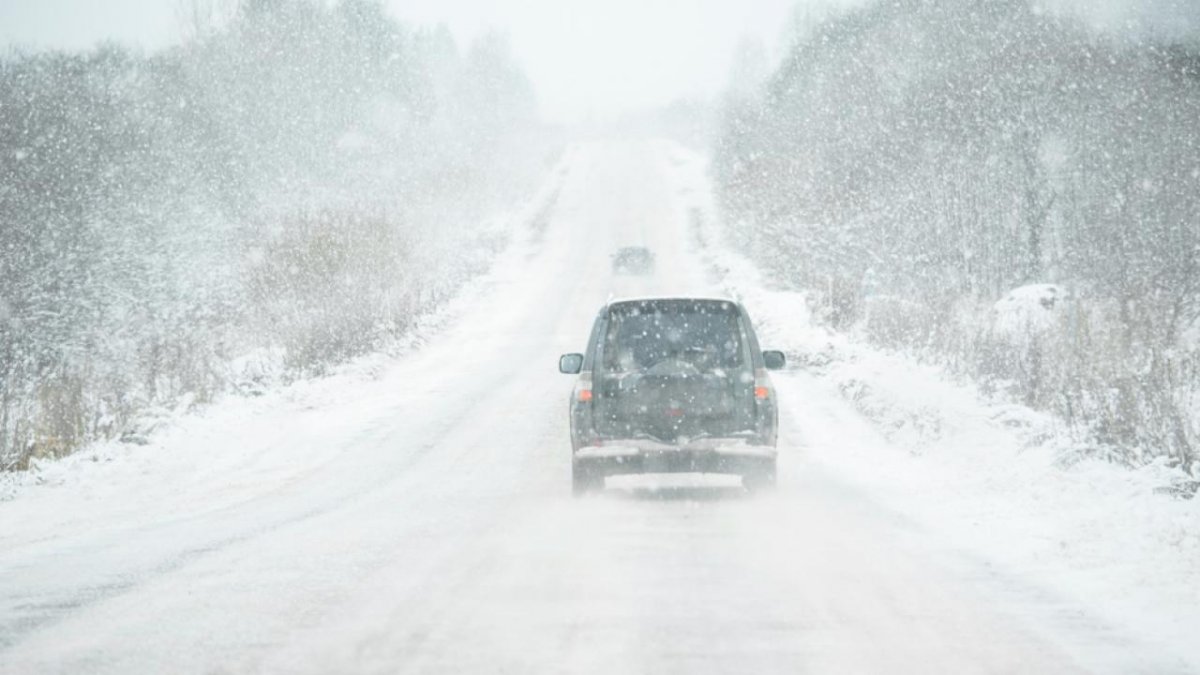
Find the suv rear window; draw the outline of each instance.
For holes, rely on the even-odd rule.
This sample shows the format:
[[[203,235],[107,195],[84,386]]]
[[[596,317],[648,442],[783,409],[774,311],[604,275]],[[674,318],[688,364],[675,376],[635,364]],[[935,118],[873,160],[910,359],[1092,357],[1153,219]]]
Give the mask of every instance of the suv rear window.
[[[700,372],[741,368],[746,361],[737,310],[733,303],[707,300],[703,301],[671,300],[627,303],[613,306],[610,310],[608,325],[603,344],[603,364],[606,371],[622,373],[653,370],[696,370]]]

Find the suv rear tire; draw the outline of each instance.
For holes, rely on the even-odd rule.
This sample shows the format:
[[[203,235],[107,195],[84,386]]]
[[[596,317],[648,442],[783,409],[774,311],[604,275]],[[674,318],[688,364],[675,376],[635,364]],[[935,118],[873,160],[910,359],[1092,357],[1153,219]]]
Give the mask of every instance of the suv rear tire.
[[[577,496],[600,491],[605,487],[605,480],[603,474],[589,468],[577,461],[573,461],[572,466],[572,489],[573,495]]]
[[[743,475],[742,479],[744,488],[749,492],[753,493],[769,491],[775,488],[777,484],[777,475],[776,462],[773,461],[760,468],[754,470]]]

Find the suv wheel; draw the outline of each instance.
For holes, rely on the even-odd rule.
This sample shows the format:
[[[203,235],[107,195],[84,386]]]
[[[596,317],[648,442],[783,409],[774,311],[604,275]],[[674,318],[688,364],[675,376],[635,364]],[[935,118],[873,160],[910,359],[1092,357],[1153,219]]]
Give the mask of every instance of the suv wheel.
[[[572,479],[573,495],[578,496],[593,492],[598,492],[604,488],[604,475],[576,461],[573,461],[572,468]]]
[[[746,490],[750,492],[761,492],[773,489],[777,485],[776,475],[777,477],[776,463],[773,461],[760,468],[754,470],[743,475],[743,485]]]

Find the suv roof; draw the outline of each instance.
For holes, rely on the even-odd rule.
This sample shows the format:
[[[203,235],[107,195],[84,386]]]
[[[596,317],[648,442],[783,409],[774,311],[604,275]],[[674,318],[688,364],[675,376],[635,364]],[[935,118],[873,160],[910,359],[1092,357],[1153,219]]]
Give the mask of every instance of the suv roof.
[[[605,308],[611,307],[616,305],[651,302],[716,302],[731,303],[737,305],[741,304],[739,300],[732,297],[710,296],[661,296],[650,295],[646,296],[634,296],[622,298],[615,298],[611,299],[605,304]]]

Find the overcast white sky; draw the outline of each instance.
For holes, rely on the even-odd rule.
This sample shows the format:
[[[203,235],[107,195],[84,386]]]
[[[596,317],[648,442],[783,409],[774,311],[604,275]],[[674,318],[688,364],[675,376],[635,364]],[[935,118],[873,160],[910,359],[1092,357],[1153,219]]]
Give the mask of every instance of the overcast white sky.
[[[495,27],[509,34],[514,51],[537,88],[543,116],[558,121],[571,121],[666,103],[686,95],[715,93],[725,85],[733,52],[743,36],[761,37],[769,49],[776,46],[797,0],[387,0],[394,15],[411,24],[447,24],[463,45],[482,30]],[[85,48],[106,39],[153,49],[178,41],[177,0],[0,0],[0,42],[28,48],[56,47]]]
[[[795,5],[847,5],[865,0],[386,0],[394,15],[411,24],[448,24],[462,45],[485,28],[507,31],[517,56],[536,86],[544,117],[559,121],[572,121],[666,103],[683,96],[715,93],[725,86],[732,56],[742,37],[757,37],[774,54]],[[0,0],[0,44],[27,47],[85,48],[106,39],[153,49],[179,40],[178,0]],[[1159,30],[1197,30],[1200,0],[1042,0],[1048,5],[1072,8],[1111,28],[1125,26],[1132,20],[1148,22]]]
[[[770,45],[778,41],[796,0],[499,0],[484,3],[477,0],[442,0],[438,2],[391,0],[394,13],[424,23],[447,22],[458,36],[471,35],[489,26],[502,27],[510,36],[512,46],[537,88],[543,114],[552,118],[579,118],[591,112],[602,115],[623,109],[661,104],[694,93],[711,94],[725,87],[731,58],[742,36],[757,36]]]

